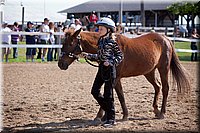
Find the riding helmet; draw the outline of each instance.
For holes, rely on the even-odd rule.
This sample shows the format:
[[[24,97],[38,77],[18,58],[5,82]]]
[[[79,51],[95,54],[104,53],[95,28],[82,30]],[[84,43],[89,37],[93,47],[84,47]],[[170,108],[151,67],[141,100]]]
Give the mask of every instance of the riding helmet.
[[[96,24],[96,26],[105,26],[105,27],[110,29],[112,33],[113,32],[115,31],[115,24],[113,20],[109,18],[105,17],[103,18],[101,18]]]

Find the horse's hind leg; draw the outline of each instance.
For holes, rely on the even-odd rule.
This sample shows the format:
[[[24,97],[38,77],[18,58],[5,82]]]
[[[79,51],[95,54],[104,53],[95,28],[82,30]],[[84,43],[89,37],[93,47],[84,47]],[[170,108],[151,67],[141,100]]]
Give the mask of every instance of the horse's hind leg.
[[[161,119],[164,118],[164,115],[166,111],[166,106],[168,94],[169,89],[168,78],[169,66],[167,65],[163,65],[163,66],[162,68],[158,68],[160,74],[162,86],[162,91],[163,97],[161,111],[160,115],[157,117]]]
[[[118,80],[117,80],[115,88],[117,95],[121,105],[123,112],[123,119],[121,120],[128,120],[128,112],[125,102],[124,94],[121,83],[120,79]]]
[[[157,118],[160,114],[160,111],[158,109],[158,99],[160,91],[161,84],[160,83],[156,77],[155,76],[155,69],[149,73],[145,75],[144,75],[149,82],[153,85],[155,92],[153,104],[154,112]]]

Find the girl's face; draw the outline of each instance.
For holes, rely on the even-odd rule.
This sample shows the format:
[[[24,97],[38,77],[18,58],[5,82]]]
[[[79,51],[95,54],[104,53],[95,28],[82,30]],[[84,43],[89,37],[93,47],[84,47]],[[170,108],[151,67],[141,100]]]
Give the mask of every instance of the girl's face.
[[[106,34],[107,32],[107,28],[103,26],[99,26],[99,28],[98,32],[100,36],[102,36]]]

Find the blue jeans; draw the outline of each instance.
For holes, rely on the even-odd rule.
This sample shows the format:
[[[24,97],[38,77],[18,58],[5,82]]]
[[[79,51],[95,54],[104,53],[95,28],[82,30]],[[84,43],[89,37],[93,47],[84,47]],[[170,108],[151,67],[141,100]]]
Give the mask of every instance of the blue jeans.
[[[47,61],[53,61],[53,48],[48,48],[47,57]]]
[[[18,54],[18,49],[17,48],[13,48],[13,58],[17,58]],[[12,44],[17,45],[17,41],[12,41]]]

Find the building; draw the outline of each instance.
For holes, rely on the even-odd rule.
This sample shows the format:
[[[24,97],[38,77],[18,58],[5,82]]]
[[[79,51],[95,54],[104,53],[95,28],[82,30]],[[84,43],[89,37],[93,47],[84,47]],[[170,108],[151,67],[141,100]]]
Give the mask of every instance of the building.
[[[73,13],[76,18],[82,18],[85,16],[89,16],[93,10],[97,13],[98,17],[104,17],[110,15],[111,15],[116,24],[119,22],[120,18],[120,7],[122,10],[122,22],[126,25],[130,26],[139,25],[148,26],[146,27],[153,26],[157,27],[162,26],[174,26],[174,22],[173,15],[169,12],[167,10],[167,6],[171,5],[171,4],[177,0],[173,1],[166,1],[165,3],[162,1],[156,1],[152,2],[150,1],[144,0],[143,4],[141,4],[141,1],[130,1],[132,0],[122,2],[119,0],[114,1],[110,2],[103,0],[94,0],[66,9],[58,12],[61,13],[66,13],[68,18],[70,18],[71,13],[72,15]],[[176,20],[177,19],[179,17],[175,16]],[[144,15],[144,21],[142,16],[142,15]],[[140,9],[144,9],[143,11]]]

